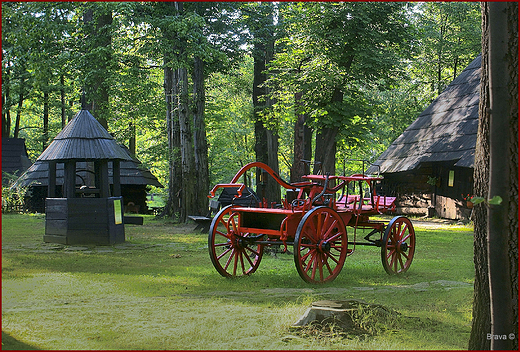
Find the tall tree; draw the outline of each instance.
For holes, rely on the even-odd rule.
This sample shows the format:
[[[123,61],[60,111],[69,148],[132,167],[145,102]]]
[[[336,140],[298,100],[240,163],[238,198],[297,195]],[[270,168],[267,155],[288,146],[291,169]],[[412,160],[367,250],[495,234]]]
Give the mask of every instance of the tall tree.
[[[287,24],[288,38],[286,52],[278,56],[274,69],[281,73],[292,89],[291,95],[301,92],[302,96],[299,103],[303,111],[310,114],[307,124],[316,130],[315,162],[321,162],[324,172],[335,173],[335,161],[338,133],[351,134],[360,126],[354,126],[353,121],[363,123],[363,119],[353,119],[357,116],[366,116],[366,104],[363,94],[366,87],[380,83],[388,84],[395,75],[401,61],[399,54],[404,52],[410,39],[410,31],[407,18],[406,5],[402,3],[376,3],[346,2],[344,3],[291,3],[283,13],[283,17]],[[300,57],[299,62],[290,58],[295,56]],[[348,131],[349,125],[354,127]]]
[[[265,2],[267,3],[250,3],[243,8],[244,18],[252,37],[252,56],[254,61],[253,78],[253,100],[255,135],[255,147],[256,161],[265,163],[279,174],[278,151],[279,138],[275,125],[269,124],[265,117],[265,113],[274,103],[269,95],[266,83],[268,76],[267,67],[273,59],[276,32],[275,15],[276,3]],[[256,175],[257,193],[270,202],[279,202],[281,197],[279,185],[270,177],[265,177],[264,172],[260,171]]]
[[[485,148],[478,147],[475,156],[475,195],[488,199],[498,196],[503,200],[500,204],[491,203],[475,212],[475,238],[474,257],[476,273],[472,332],[469,345],[469,349],[518,349],[518,155],[518,3],[482,3],[483,31],[483,51],[479,131],[478,140]]]
[[[419,45],[413,61],[411,63],[413,68],[414,78],[420,80],[425,86],[429,88],[432,99],[442,92],[447,85],[480,53],[480,29],[478,25],[480,18],[480,3],[464,2],[422,2],[415,5],[416,9],[414,22],[417,26],[418,30]]]
[[[166,104],[170,157],[169,205],[165,208],[165,214],[177,217],[184,222],[189,214],[202,214],[207,212],[207,194],[209,190],[207,146],[204,118],[205,102],[205,79],[208,73],[217,70],[223,70],[236,50],[235,43],[228,38],[235,34],[226,25],[226,20],[234,15],[232,6],[224,4],[171,2],[167,3],[143,4],[139,11],[150,25],[158,29],[160,35],[158,42],[162,44],[156,48],[163,54]]]
[[[41,117],[41,133],[37,140],[44,149],[49,139],[50,119],[51,110],[55,105],[57,92],[63,88],[66,83],[60,84],[62,76],[64,82],[70,59],[70,40],[71,34],[74,30],[68,21],[71,14],[71,5],[66,3],[55,4],[43,3],[8,3],[3,5],[3,60],[6,73],[10,76],[5,85],[4,100],[6,104],[5,108],[16,106],[16,119],[14,125],[13,135],[17,138],[22,127],[20,125],[25,101],[31,99],[38,106],[43,106],[39,112]]]
[[[91,111],[94,117],[108,130],[108,121],[110,114],[109,102],[111,79],[113,69],[112,30],[113,32],[112,24],[113,20],[111,4],[101,3],[90,3],[84,10],[83,19],[84,26],[83,30],[84,40],[82,67],[83,71],[84,86],[83,88],[86,95],[86,104],[85,108]]]

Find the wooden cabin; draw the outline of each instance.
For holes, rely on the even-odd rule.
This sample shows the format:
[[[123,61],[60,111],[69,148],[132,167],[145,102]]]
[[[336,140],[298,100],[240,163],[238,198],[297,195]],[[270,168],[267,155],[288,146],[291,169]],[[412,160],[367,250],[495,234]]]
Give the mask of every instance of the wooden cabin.
[[[368,170],[369,173],[380,172],[384,177],[380,190],[390,196],[397,196],[397,213],[424,216],[435,216],[451,219],[468,219],[471,213],[471,204],[468,205],[464,198],[473,193],[473,178],[474,156],[477,136],[480,86],[481,58],[479,55],[418,117],[381,155]]]
[[[2,185],[9,185],[10,181],[15,177],[17,177],[24,173],[31,165],[31,161],[29,159],[25,144],[25,140],[20,138],[2,138],[1,152],[2,154]]]

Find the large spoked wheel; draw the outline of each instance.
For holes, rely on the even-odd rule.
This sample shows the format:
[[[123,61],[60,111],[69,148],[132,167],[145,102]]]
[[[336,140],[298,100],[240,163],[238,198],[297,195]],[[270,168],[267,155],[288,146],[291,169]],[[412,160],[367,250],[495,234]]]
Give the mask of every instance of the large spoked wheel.
[[[347,253],[347,248],[348,244],[345,226],[341,218],[337,212],[330,208],[326,207],[317,207],[308,212],[301,220],[297,229],[294,241],[294,259],[297,270],[302,279],[310,283],[322,283],[329,282],[335,279],[340,272],[344,264]]]
[[[386,228],[382,241],[381,256],[383,266],[386,272],[391,275],[404,273],[408,270],[412,262],[414,255],[416,243],[415,231],[411,222],[407,217],[397,216],[392,219]]]
[[[208,245],[210,257],[213,264],[217,271],[224,277],[238,277],[252,274],[258,267],[263,254],[263,246],[259,244],[255,244],[249,233],[240,232],[238,228],[238,220],[239,214],[233,211],[231,205],[222,209],[214,218],[211,225],[208,238]]]

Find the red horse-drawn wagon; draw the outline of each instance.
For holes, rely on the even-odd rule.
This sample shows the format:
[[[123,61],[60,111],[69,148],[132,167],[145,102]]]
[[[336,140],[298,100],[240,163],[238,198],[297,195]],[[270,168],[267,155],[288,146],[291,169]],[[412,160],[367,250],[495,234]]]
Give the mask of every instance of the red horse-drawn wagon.
[[[256,167],[264,170],[286,189],[286,196],[281,205],[271,205],[264,201],[249,207],[230,204],[220,210],[213,219],[208,236],[210,258],[217,271],[226,278],[248,275],[256,271],[261,261],[265,247],[274,246],[293,246],[295,266],[302,279],[310,283],[321,283],[333,281],[340,272],[347,256],[353,253],[356,245],[376,246],[381,248],[382,265],[388,274],[398,274],[407,271],[412,262],[415,249],[415,233],[411,221],[403,216],[394,217],[389,223],[370,220],[370,216],[395,210],[395,197],[376,195],[376,183],[381,177],[356,174],[349,176],[307,175],[303,177],[304,181],[290,184],[282,180],[273,170],[263,163],[255,162],[242,167],[229,184],[218,184],[211,190],[211,198],[219,188],[234,187],[240,197],[245,185],[237,182],[242,175],[250,169]],[[371,230],[364,238],[365,242],[356,241],[357,229],[366,229]],[[353,240],[349,241],[347,237],[347,227],[353,228]]]

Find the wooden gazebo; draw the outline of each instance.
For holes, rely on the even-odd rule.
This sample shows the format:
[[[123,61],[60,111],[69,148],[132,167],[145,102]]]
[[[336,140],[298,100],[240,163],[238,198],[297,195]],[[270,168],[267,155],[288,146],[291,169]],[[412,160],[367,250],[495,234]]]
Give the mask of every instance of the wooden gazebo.
[[[125,242],[123,212],[120,178],[120,161],[133,159],[119,146],[115,140],[87,110],[81,110],[76,115],[55,138],[37,160],[48,163],[48,192],[46,200],[46,221],[44,241],[48,242],[68,244],[108,244]],[[57,163],[63,163],[64,177],[62,192],[62,198],[56,198],[56,168]],[[77,177],[78,169],[77,162],[85,162],[89,165],[88,169],[91,178]],[[111,189],[109,182],[109,162],[113,171],[113,184]]]

